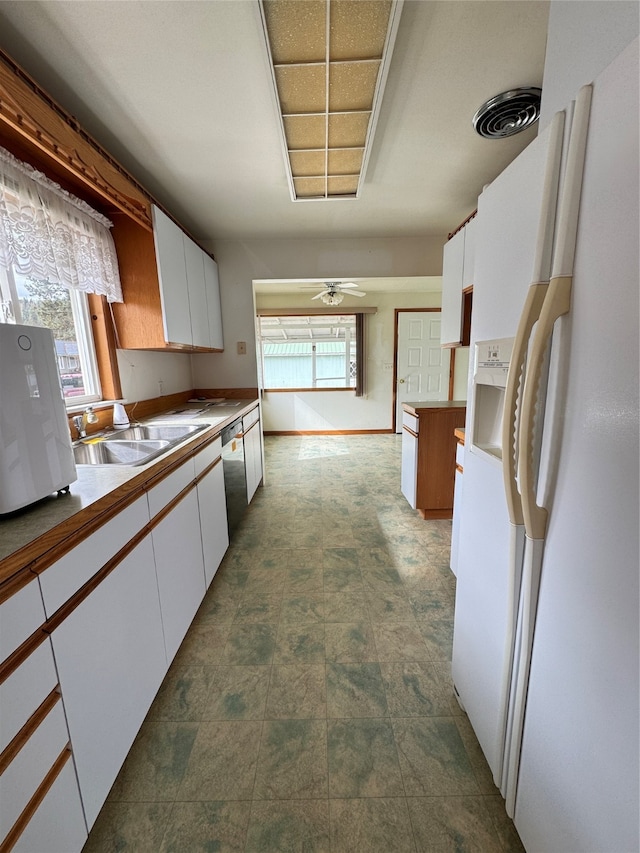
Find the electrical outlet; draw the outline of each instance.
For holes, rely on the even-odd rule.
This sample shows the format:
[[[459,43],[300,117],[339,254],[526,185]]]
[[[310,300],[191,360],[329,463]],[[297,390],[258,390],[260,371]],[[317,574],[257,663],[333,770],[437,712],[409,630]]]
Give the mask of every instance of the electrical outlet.
[[[246,342],[244,341],[238,341],[237,344],[237,354],[242,355],[246,354],[247,351],[246,346]]]

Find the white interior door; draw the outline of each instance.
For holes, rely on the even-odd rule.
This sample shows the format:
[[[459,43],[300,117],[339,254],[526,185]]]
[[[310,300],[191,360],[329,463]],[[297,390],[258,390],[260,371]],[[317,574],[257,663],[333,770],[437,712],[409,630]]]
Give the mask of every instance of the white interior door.
[[[398,342],[396,368],[397,385],[396,392],[396,432],[402,432],[402,403],[407,402],[418,402],[438,400],[446,400],[448,396],[450,351],[441,347],[441,311],[400,311],[398,315]]]

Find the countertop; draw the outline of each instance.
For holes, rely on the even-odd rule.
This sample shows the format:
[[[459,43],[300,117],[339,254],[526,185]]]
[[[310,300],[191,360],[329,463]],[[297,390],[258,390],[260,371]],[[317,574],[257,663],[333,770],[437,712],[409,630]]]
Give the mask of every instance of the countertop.
[[[70,494],[52,495],[26,508],[0,519],[0,584],[32,564],[53,548],[119,502],[142,490],[145,484],[159,474],[172,457],[181,454],[192,444],[198,445],[220,433],[224,427],[256,406],[258,399],[229,400],[203,409],[205,402],[187,403],[180,407],[145,419],[144,423],[164,423],[209,424],[211,429],[201,431],[165,454],[144,465],[77,466],[78,479],[70,485]]]
[[[414,415],[419,416],[421,411],[427,411],[462,408],[466,408],[466,401],[422,401],[420,402],[407,402],[403,403],[403,409]]]

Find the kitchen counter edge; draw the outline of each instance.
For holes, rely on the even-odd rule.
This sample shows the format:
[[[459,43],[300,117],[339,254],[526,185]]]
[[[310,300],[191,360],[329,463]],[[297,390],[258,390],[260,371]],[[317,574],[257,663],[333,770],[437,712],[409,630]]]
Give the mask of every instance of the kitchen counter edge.
[[[185,417],[184,422],[171,415],[171,424],[185,423],[192,424],[207,423],[207,414],[211,418],[224,414],[224,418],[169,451],[163,456],[144,465],[134,466],[77,466],[78,479],[70,485],[70,495],[52,495],[27,508],[0,520],[0,587],[9,582],[15,583],[24,572],[38,571],[38,565],[52,549],[61,550],[56,560],[65,552],[60,548],[68,539],[69,549],[81,538],[92,533],[101,523],[101,516],[110,516],[139,497],[163,475],[167,467],[173,467],[197,453],[198,449],[216,438],[226,426],[255,408],[260,402],[256,399],[239,401],[228,414],[225,407],[216,407],[217,411],[205,412],[199,417]],[[152,416],[148,421],[161,422],[163,413]]]

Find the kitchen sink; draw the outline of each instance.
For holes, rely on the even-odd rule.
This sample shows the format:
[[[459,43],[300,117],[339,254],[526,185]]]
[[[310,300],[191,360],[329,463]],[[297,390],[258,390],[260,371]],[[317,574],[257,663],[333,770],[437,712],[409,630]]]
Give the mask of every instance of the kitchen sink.
[[[147,463],[201,430],[208,428],[210,424],[190,425],[162,425],[138,425],[74,444],[73,449],[76,464],[97,466],[114,465],[124,465],[135,466]]]
[[[122,441],[136,441],[161,440],[176,443],[185,439],[208,427],[210,424],[198,425],[181,425],[142,424],[115,431],[111,434],[104,436],[102,440],[107,442]]]

